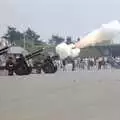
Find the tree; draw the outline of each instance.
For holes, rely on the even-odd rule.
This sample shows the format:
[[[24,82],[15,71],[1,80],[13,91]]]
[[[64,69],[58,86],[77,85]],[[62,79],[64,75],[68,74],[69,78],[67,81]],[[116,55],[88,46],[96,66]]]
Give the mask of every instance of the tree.
[[[34,40],[35,41],[39,41],[40,36],[37,34],[35,33],[37,32],[35,32],[29,28],[28,28],[24,34],[25,34],[25,38],[28,40],[33,41]]]
[[[52,35],[52,37],[49,41],[49,44],[57,45],[63,42],[64,40],[65,39],[56,35]]]
[[[72,42],[72,41],[71,37],[67,37],[66,42],[66,44],[71,44]]]
[[[3,36],[1,37],[4,38],[12,43],[19,40],[23,39],[23,34],[21,32],[17,31],[15,27],[8,26],[7,31],[7,33]]]
[[[30,29],[32,28],[28,28],[26,31],[25,33],[24,31],[24,36],[25,38],[24,39],[33,44],[31,44],[33,48],[33,45],[38,44],[36,45],[41,44],[41,43],[40,39],[39,41],[40,35],[39,35],[34,31]]]
[[[80,38],[78,36],[77,41],[80,41]]]

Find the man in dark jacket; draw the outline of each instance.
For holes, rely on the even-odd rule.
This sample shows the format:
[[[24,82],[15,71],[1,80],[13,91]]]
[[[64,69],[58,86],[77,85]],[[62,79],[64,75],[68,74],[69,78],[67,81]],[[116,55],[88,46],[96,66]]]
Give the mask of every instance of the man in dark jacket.
[[[7,61],[6,62],[6,70],[8,70],[8,75],[11,76],[13,75],[14,71],[15,65],[13,61],[12,57],[9,57]]]

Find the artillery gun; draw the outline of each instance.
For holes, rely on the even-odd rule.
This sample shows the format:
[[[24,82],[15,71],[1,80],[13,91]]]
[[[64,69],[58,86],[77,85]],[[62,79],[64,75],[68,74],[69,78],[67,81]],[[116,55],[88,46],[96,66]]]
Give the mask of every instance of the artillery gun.
[[[36,60],[38,61],[34,61],[34,67],[32,68],[35,68],[37,73],[41,73],[42,70],[44,73],[55,73],[57,70],[57,65],[54,64],[55,56],[51,56],[51,58],[48,54],[47,56],[44,51],[46,49],[40,49],[40,52],[39,50],[35,52],[34,52],[31,54],[26,56],[26,59],[34,58],[34,57],[39,55],[41,58],[41,59]]]
[[[7,54],[8,50],[11,46],[7,46],[1,49],[0,50],[0,55]]]
[[[41,50],[38,50],[34,52],[27,54],[29,55],[23,56],[21,53],[19,56],[18,55],[16,59],[15,72],[17,75],[27,75],[31,74],[33,66],[32,68],[32,66],[28,64],[28,61],[34,57],[38,56],[39,55],[40,55],[43,50],[44,49],[39,49]]]
[[[52,60],[51,57],[48,61],[48,57],[47,59],[46,57],[40,65],[38,69],[38,65],[37,68],[30,65],[29,65],[28,61],[33,58],[40,55],[43,56],[44,56],[44,48],[42,48],[40,49],[30,53],[29,54],[24,56],[23,54],[18,54],[20,55],[16,57],[15,60],[15,68],[14,72],[18,75],[28,75],[32,73],[32,70],[33,68],[42,70],[44,73],[55,73],[57,70],[57,66],[54,65]],[[11,46],[6,46],[8,47],[5,47],[1,49],[0,50],[0,55],[7,54],[8,50]]]

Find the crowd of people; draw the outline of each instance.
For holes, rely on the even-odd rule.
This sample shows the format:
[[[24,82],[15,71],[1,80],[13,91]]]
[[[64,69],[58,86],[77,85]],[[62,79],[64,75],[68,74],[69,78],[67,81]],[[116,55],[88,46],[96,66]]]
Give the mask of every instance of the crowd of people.
[[[72,71],[79,70],[86,70],[84,69],[90,70],[95,68],[99,70],[102,69],[106,69],[107,68],[109,64],[108,65],[107,57],[97,57],[99,58],[95,57],[97,58],[90,57],[88,58],[79,58],[72,60],[68,61],[67,59],[63,60],[59,60],[55,61],[59,69],[62,69],[63,71],[67,71],[66,65],[67,67],[68,64],[72,64],[72,68],[71,69]]]

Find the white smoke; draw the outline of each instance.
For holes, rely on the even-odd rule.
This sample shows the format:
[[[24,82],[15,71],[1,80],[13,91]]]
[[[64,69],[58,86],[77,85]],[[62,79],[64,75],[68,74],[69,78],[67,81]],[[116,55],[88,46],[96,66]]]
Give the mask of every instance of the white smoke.
[[[103,43],[107,41],[111,42],[117,35],[120,35],[120,24],[119,22],[115,20],[115,21],[110,22],[107,24],[100,25],[102,26],[100,28],[93,31],[87,35],[83,37],[80,41],[75,44],[77,48],[85,48],[83,47],[93,46],[97,44],[97,43],[101,43],[105,44]]]
[[[90,46],[94,46],[98,43],[103,43],[107,41],[109,41],[110,44],[112,40],[118,35],[120,35],[120,23],[117,21],[113,21],[111,22],[110,22],[107,24],[100,25],[102,26],[100,28],[93,31],[87,35],[85,36],[79,41],[74,44],[67,45],[66,43],[62,43],[60,44],[56,47],[56,51],[59,55],[61,59],[63,59],[69,56],[72,57],[77,57],[79,55],[81,47],[82,48],[84,48]]]
[[[69,57],[73,57],[73,58],[79,55],[80,51],[80,49],[79,48],[75,48],[75,45],[73,44],[67,45],[66,43],[63,43],[59,44],[56,48],[56,53],[59,54],[60,58],[63,59],[64,59],[69,56]]]

